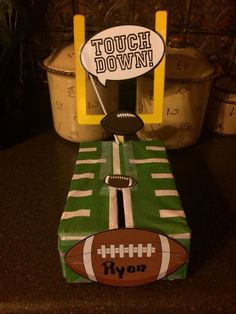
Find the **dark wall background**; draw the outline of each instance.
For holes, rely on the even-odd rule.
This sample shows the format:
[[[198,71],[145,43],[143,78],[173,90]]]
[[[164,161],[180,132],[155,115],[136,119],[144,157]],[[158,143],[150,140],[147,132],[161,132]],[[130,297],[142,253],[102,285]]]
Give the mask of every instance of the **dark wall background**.
[[[50,47],[57,47],[69,41],[73,40],[72,29],[72,17],[74,13],[79,12],[86,16],[87,28],[89,32],[100,30],[102,28],[121,24],[130,23],[141,24],[152,28],[154,24],[154,12],[159,9],[164,9],[168,11],[168,35],[176,33],[185,33],[189,44],[198,48],[208,56],[211,61],[221,63],[226,72],[231,67],[235,52],[236,14],[236,4],[235,0],[139,0],[92,0],[88,1],[84,0],[49,0],[46,15]]]

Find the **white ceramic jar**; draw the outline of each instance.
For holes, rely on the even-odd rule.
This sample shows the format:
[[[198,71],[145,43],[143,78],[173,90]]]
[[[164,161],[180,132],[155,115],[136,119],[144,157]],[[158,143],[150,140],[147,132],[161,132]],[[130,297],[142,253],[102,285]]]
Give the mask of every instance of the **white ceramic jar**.
[[[180,148],[188,146],[196,142],[200,136],[207,106],[211,83],[215,73],[215,69],[199,51],[192,47],[174,47],[172,45],[167,47],[166,58],[166,73],[163,115],[163,122],[160,124],[153,124],[145,125],[143,129],[138,132],[138,137],[143,140],[159,139],[163,140],[166,147],[172,149]],[[153,101],[153,81],[152,77],[139,77],[137,81],[136,108],[137,113],[151,113]]]
[[[221,135],[231,135],[236,134],[236,78],[225,76],[227,77],[222,77],[215,81],[210,98],[209,105],[207,112],[206,124],[208,128],[217,133]]]
[[[74,45],[71,44],[54,52],[43,62],[43,66],[47,73],[50,95],[51,105],[54,125],[56,132],[65,139],[75,142],[102,140],[109,136],[107,132],[99,125],[82,125],[78,124],[76,117],[75,79]],[[108,82],[107,87],[104,87],[95,79],[99,93],[105,105],[108,112],[114,111],[118,109],[118,95],[119,91],[117,82]],[[87,75],[87,114],[103,114],[102,110],[89,77]]]

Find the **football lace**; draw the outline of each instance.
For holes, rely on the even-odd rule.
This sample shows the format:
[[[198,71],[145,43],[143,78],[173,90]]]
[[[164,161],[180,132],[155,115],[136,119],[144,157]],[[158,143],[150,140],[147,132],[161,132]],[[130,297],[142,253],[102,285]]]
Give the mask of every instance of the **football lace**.
[[[130,258],[134,257],[134,253],[138,255],[136,256],[142,258],[145,253],[146,257],[151,257],[153,253],[157,252],[156,251],[156,248],[152,246],[152,243],[148,243],[145,247],[142,243],[140,243],[136,246],[133,244],[129,244],[128,246],[124,246],[124,244],[120,244],[117,248],[115,245],[111,245],[107,247],[105,245],[101,245],[101,247],[97,250],[97,254],[102,256],[104,259],[108,257],[112,258],[116,258],[117,253],[121,259],[128,256]]]
[[[117,116],[119,118],[124,118],[133,117],[131,118],[137,117],[135,115],[131,113],[126,112],[124,113],[118,113]]]
[[[112,175],[111,174],[110,179],[114,179],[125,180],[129,181],[129,178],[121,175]]]
[[[130,186],[132,182],[129,177],[124,176],[120,175],[109,175],[111,176],[106,176],[105,181],[106,184],[109,184],[110,180],[123,180],[129,182],[129,186]]]

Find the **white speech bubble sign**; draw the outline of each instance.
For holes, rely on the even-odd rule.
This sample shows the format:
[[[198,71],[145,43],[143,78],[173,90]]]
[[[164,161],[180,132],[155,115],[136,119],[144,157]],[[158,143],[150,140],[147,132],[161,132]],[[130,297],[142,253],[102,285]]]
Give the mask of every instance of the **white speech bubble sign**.
[[[80,56],[83,67],[90,73],[98,78],[102,85],[106,85],[106,80],[121,80],[133,78],[140,76],[156,67],[163,58],[165,50],[165,44],[160,34],[148,28],[134,25],[123,25],[110,28],[98,33],[89,40],[86,43],[82,48]]]

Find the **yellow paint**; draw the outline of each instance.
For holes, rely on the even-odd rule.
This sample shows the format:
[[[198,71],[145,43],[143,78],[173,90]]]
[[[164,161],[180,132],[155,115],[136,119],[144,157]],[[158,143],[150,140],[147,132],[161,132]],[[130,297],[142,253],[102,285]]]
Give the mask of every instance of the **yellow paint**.
[[[76,83],[76,93],[77,115],[77,120],[79,124],[99,124],[104,115],[87,115],[86,98],[86,72],[83,67],[80,60],[80,53],[83,46],[85,42],[85,17],[82,15],[74,15],[74,38],[75,60],[75,67],[76,75],[75,79]]]
[[[159,64],[154,70],[154,85],[153,92],[154,90],[153,99],[154,97],[153,104],[153,110],[152,114],[139,114],[140,118],[142,119],[145,124],[149,124],[153,123],[157,124],[162,122],[163,114],[164,87],[165,75],[165,54],[162,60]],[[165,43],[166,43],[167,24],[167,12],[165,11],[157,11],[155,15],[155,29],[162,37]]]
[[[123,144],[124,142],[124,136],[120,135],[116,135],[117,141],[118,139],[119,144]]]
[[[85,42],[85,17],[82,15],[74,15],[74,36],[75,58],[76,82],[76,93],[77,113],[77,117],[78,123],[83,124],[99,124],[104,115],[88,115],[86,108],[86,72],[83,67],[80,61],[80,53],[83,46]],[[164,90],[165,68],[165,55],[160,63],[154,70],[154,93],[153,110],[152,114],[139,114],[140,118],[142,119],[145,124],[156,123],[162,123],[163,107]],[[157,11],[155,15],[155,29],[162,37],[165,43],[166,41],[167,17],[167,11]]]

